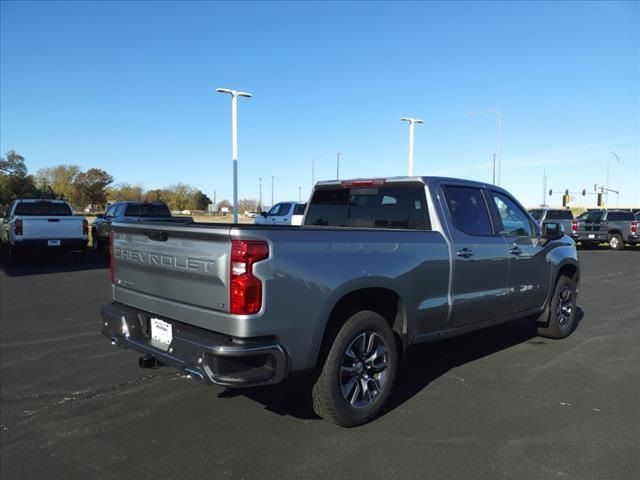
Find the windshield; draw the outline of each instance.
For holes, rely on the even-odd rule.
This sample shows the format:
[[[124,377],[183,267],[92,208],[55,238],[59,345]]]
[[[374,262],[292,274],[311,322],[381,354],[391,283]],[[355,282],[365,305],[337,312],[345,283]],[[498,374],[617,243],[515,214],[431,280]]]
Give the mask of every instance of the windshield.
[[[128,205],[126,209],[125,216],[140,217],[170,217],[171,213],[166,205],[161,203],[146,203],[142,204],[134,204]]]
[[[14,214],[22,216],[71,216],[72,212],[69,206],[65,203],[41,201],[34,202],[22,202],[17,205]]]

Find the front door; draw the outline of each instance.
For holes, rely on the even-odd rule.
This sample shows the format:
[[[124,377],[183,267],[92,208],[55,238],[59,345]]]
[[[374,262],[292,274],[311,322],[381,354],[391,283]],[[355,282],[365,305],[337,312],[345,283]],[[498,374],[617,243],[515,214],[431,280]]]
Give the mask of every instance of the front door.
[[[501,234],[509,245],[509,291],[512,299],[511,313],[517,313],[537,309],[543,306],[546,298],[551,272],[551,265],[546,258],[547,249],[539,243],[539,233],[537,228],[526,213],[514,199],[501,192],[489,190],[488,194]]]
[[[505,239],[494,231],[486,201],[481,189],[467,186],[445,185],[443,188],[448,210],[454,260],[452,292],[452,326],[459,327],[493,319],[509,313],[509,306],[507,282],[508,278],[509,253]]]

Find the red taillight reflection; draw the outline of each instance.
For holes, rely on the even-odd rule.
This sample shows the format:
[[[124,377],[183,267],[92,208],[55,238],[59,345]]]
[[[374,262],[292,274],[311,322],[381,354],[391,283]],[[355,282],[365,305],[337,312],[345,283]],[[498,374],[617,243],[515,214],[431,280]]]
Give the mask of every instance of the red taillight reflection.
[[[578,222],[576,220],[572,220],[572,222],[571,226],[572,232],[577,232]]]
[[[263,241],[254,241],[232,240],[231,245],[230,278],[230,312],[233,314],[252,314],[256,313],[260,310],[262,303],[262,281],[253,275],[253,264],[269,257],[269,248],[267,243]]]
[[[15,235],[23,235],[23,223],[22,219],[16,219],[14,223],[14,229]]]
[[[636,221],[632,221],[631,224],[631,233],[635,235],[638,231],[638,222]]]

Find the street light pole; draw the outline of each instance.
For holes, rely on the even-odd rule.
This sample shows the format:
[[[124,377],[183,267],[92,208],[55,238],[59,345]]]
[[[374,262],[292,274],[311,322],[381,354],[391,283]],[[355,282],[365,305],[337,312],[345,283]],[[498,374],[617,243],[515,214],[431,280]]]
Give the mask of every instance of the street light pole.
[[[232,126],[232,150],[233,172],[233,219],[234,223],[238,223],[238,198],[237,185],[238,181],[237,177],[238,175],[237,171],[238,155],[237,132],[237,96],[251,98],[252,94],[235,90],[223,88],[217,88],[216,92],[221,93],[230,94],[232,98],[231,120]]]
[[[415,118],[407,117],[403,117],[399,120],[409,122],[409,148],[408,171],[408,176],[413,176],[414,154],[414,132],[415,124],[420,124],[424,123],[423,120]]]
[[[274,176],[272,176],[271,189],[271,205],[273,208],[274,204]]]
[[[336,153],[337,157],[336,174],[336,179],[339,180],[339,172],[340,162],[341,152],[338,152]]]
[[[259,177],[259,203],[261,211],[263,209],[262,200],[262,177]]]
[[[502,138],[502,116],[501,112],[495,109],[489,109],[485,112],[496,114],[498,122],[497,123],[498,130],[497,145],[497,175],[494,175],[494,184],[500,187],[501,177],[501,160]],[[475,113],[474,112],[470,112],[469,115],[474,117]]]
[[[608,196],[609,192],[609,188],[610,168],[610,158],[607,159],[606,181],[606,190],[607,188],[606,197],[606,207],[609,208]],[[612,156],[614,156],[618,164],[620,163],[620,159],[618,155],[614,152],[611,152]]]

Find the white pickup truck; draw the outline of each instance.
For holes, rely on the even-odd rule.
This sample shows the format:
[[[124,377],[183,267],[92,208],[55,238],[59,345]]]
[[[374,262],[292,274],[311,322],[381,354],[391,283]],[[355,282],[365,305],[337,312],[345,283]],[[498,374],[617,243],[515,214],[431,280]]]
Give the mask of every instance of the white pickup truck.
[[[255,217],[254,224],[281,225],[291,225],[298,226],[302,225],[306,203],[298,201],[290,201],[286,202],[280,202],[271,208],[268,213],[262,212],[262,214]]]
[[[88,222],[84,217],[74,216],[71,208],[67,202],[62,200],[36,199],[18,199],[13,202],[2,221],[2,228],[0,232],[0,243],[3,249],[7,249],[10,261],[17,261],[25,252],[36,250],[59,251],[74,251],[85,252],[88,240]]]

